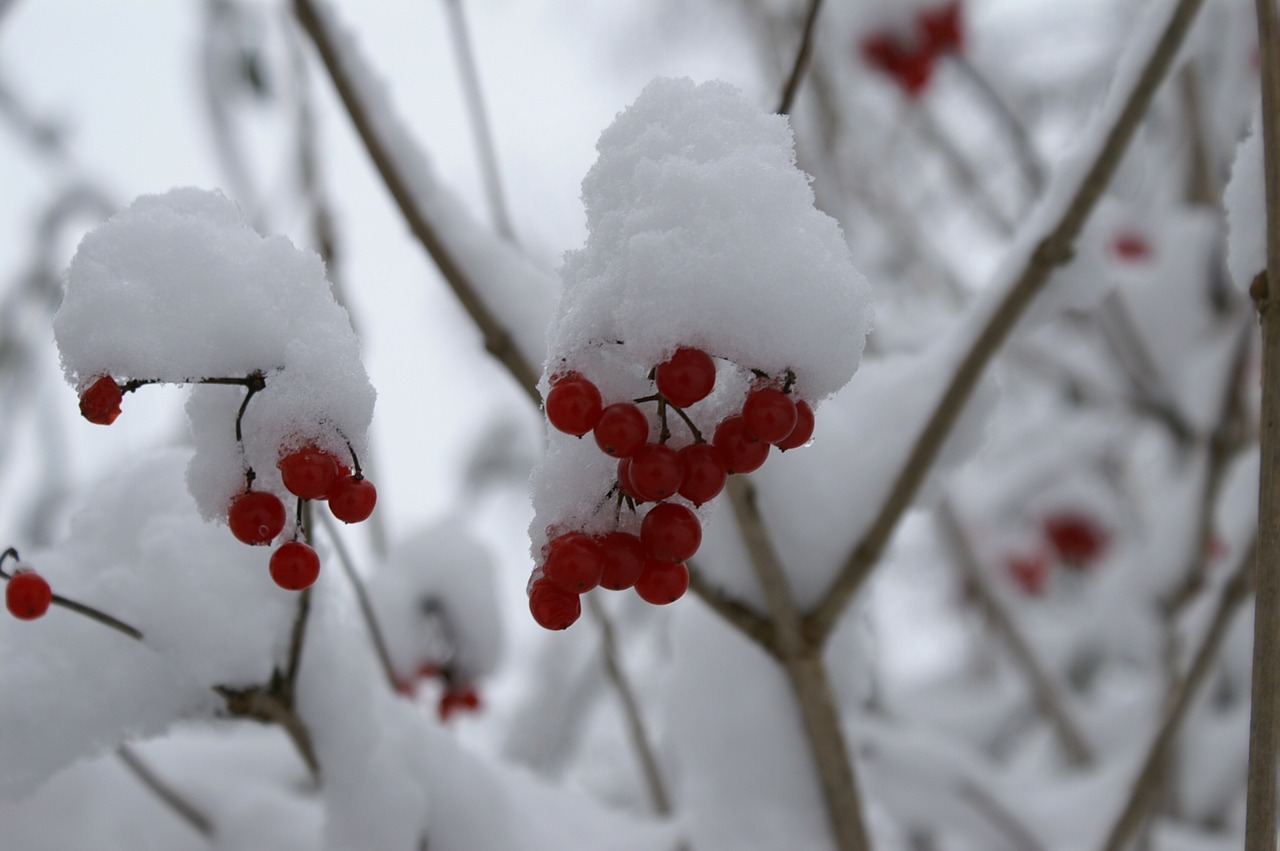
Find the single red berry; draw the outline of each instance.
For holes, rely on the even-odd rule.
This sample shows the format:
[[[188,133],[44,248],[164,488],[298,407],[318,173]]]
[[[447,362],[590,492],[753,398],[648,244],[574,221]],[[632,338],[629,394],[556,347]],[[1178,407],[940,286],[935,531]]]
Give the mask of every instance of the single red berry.
[[[742,416],[734,416],[726,419],[718,425],[713,436],[712,444],[720,451],[727,473],[749,473],[763,465],[769,453],[770,444],[757,439],[748,432]]]
[[[937,7],[920,11],[917,19],[924,41],[935,54],[959,50],[964,46],[964,31],[960,3],[956,0]]]
[[[602,413],[602,398],[596,386],[578,373],[569,373],[554,382],[546,397],[545,408],[549,422],[559,431],[580,437],[595,427]]]
[[[456,711],[467,711],[474,712],[479,711],[481,704],[477,689],[471,684],[449,686],[441,696],[438,707],[440,721],[447,721]]]
[[[716,367],[711,357],[701,349],[685,347],[678,349],[668,360],[657,366],[655,376],[657,389],[670,403],[682,408],[695,404],[708,396],[714,387],[716,375]]]
[[[366,520],[372,513],[376,504],[376,487],[363,476],[348,475],[338,479],[328,493],[329,508],[334,517],[346,523],[357,523]]]
[[[744,402],[742,416],[748,432],[759,440],[768,443],[776,443],[787,438],[797,423],[798,417],[795,403],[779,389],[772,387],[762,387],[751,391]]]
[[[658,501],[674,495],[681,485],[683,471],[676,451],[663,444],[647,443],[632,456],[629,471],[629,478],[632,489],[647,501]]]
[[[23,568],[15,570],[7,584],[5,597],[7,610],[15,617],[22,620],[33,620],[42,616],[47,612],[52,600],[52,593],[50,585],[42,576],[30,569]]]
[[[775,444],[781,452],[800,447],[811,439],[815,426],[814,412],[807,402],[801,400],[796,403],[797,421],[795,426],[787,437]]]
[[[1111,249],[1114,255],[1121,260],[1129,262],[1142,262],[1148,260],[1153,252],[1150,244],[1144,235],[1135,231],[1125,231],[1116,235],[1112,242]]]
[[[111,425],[120,414],[123,391],[110,375],[102,375],[81,393],[79,403],[81,415],[89,422],[101,425]]]
[[[688,589],[690,578],[687,566],[682,562],[675,562],[656,560],[648,560],[641,575],[634,586],[638,595],[648,603],[656,605],[670,604],[680,598]]]
[[[234,536],[243,543],[254,545],[267,545],[283,530],[286,520],[286,511],[280,499],[270,492],[262,491],[246,491],[235,497],[229,507],[227,517],[230,528]]]
[[[539,625],[550,630],[563,630],[572,625],[581,615],[581,601],[579,595],[564,591],[545,577],[532,582],[529,594],[529,603],[531,614]]]
[[[1029,555],[1020,555],[1010,556],[1005,563],[1006,570],[1013,581],[1026,593],[1033,596],[1040,596],[1046,588],[1050,575],[1048,558],[1042,551]]]
[[[678,456],[682,471],[682,477],[678,492],[696,506],[709,502],[723,490],[727,479],[727,469],[721,453],[713,444],[703,443],[687,446],[679,451]]]
[[[620,490],[638,504],[647,501],[635,489],[630,476],[630,471],[632,460],[631,458],[623,458],[619,460],[617,471],[617,477]]]
[[[614,457],[630,457],[645,444],[648,438],[649,430],[648,418],[634,403],[615,403],[604,409],[594,429],[595,440],[603,452]]]
[[[642,572],[646,558],[640,539],[633,534],[617,531],[605,535],[599,541],[603,564],[600,582],[601,587],[616,591],[624,590],[634,585]]]
[[[291,541],[285,543],[272,554],[269,563],[270,575],[277,585],[287,590],[297,591],[310,587],[318,577],[320,569],[320,561],[316,552],[307,544],[297,541]]]
[[[935,55],[927,45],[921,44],[911,51],[902,53],[896,71],[895,76],[909,98],[913,99],[919,97],[927,87],[934,69]]]
[[[1104,554],[1108,543],[1106,534],[1090,517],[1068,511],[1049,516],[1044,520],[1043,527],[1045,536],[1066,565],[1075,568],[1087,568]]]
[[[332,454],[313,446],[307,446],[290,453],[279,460],[277,466],[281,473],[284,485],[289,492],[303,499],[325,499],[338,479],[339,473],[339,462]]]
[[[545,577],[566,592],[582,594],[597,586],[600,580],[603,564],[599,545],[589,536],[581,532],[568,532],[557,537],[548,544],[543,570]]]
[[[870,67],[890,75],[894,75],[902,53],[902,49],[896,39],[889,33],[880,32],[869,35],[859,44],[859,50],[864,60]]]
[[[430,679],[441,675],[443,669],[439,662],[432,659],[427,659],[420,663],[415,676],[420,679]]]
[[[672,562],[682,562],[693,556],[700,545],[702,536],[701,526],[695,514],[687,507],[674,503],[660,503],[652,508],[642,521],[640,538],[645,551],[654,559]]]

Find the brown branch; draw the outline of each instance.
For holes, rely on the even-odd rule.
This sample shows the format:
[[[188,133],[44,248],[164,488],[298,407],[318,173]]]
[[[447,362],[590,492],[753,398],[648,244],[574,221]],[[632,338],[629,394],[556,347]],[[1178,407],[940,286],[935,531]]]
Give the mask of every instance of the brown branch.
[[[821,6],[821,0],[810,0],[803,27],[801,39],[793,66],[785,86],[776,112],[785,116],[790,113],[795,98],[812,56],[812,43],[816,20]]]
[[[726,621],[756,643],[773,657],[779,658],[774,626],[769,619],[759,614],[746,605],[731,598],[711,584],[693,562],[688,562],[687,566],[690,574],[690,590],[710,608]]]
[[[622,666],[615,639],[612,621],[595,595],[586,594],[588,610],[600,629],[605,671],[622,704],[623,713],[632,747],[639,759],[647,790],[655,812],[666,817],[672,811],[670,798],[633,688]]]
[[[140,756],[126,744],[122,744],[117,747],[116,754],[137,780],[158,798],[193,829],[204,837],[212,839],[214,833],[213,823],[199,809],[184,798],[171,786],[162,780]]]
[[[276,691],[255,686],[245,689],[235,689],[225,686],[215,686],[213,690],[224,698],[227,713],[234,717],[249,718],[263,723],[279,725],[288,735],[313,778],[318,781],[320,777],[320,766],[308,731],[302,720]]]
[[[1021,851],[1045,851],[1045,846],[1023,821],[1009,808],[1005,806],[982,785],[966,777],[961,777],[957,784],[957,796],[969,805],[1004,835],[1009,842],[1010,846]]]
[[[1127,801],[1102,847],[1107,851],[1118,851],[1126,847],[1145,817],[1154,795],[1163,779],[1165,761],[1188,708],[1209,673],[1233,616],[1248,594],[1250,573],[1258,545],[1256,539],[1246,553],[1239,568],[1224,588],[1210,626],[1184,679],[1172,689],[1161,725],[1149,748],[1141,769],[1132,783]]]
[[[1029,304],[1042,289],[1051,272],[1070,257],[1073,244],[1093,208],[1101,196],[1170,65],[1203,0],[1181,0],[1089,170],[1080,183],[1059,222],[1039,244],[1022,273],[991,316],[983,333],[975,339],[925,426],[875,520],[861,542],[854,548],[824,598],[806,618],[806,632],[819,642],[825,640],[867,575],[879,560],[900,519],[913,501],[988,363],[1000,349]]]
[[[143,642],[143,634],[136,628],[100,610],[57,594],[52,594],[50,603],[61,607],[93,620],[119,632],[136,641]],[[7,581],[12,580],[12,575],[3,569],[3,562],[11,557],[16,564],[21,562],[18,551],[12,547],[7,547],[0,555],[0,579]]]
[[[542,404],[537,388],[538,374],[517,347],[511,333],[501,325],[479,294],[474,284],[417,203],[409,179],[376,126],[370,110],[361,98],[356,81],[342,62],[335,32],[331,32],[311,0],[294,0],[293,7],[296,18],[312,40],[356,131],[415,238],[423,245],[449,286],[482,333],[486,350],[505,367],[535,404]]]
[[[863,820],[862,810],[854,769],[823,659],[821,645],[807,639],[802,629],[801,614],[792,594],[787,576],[770,542],[756,503],[754,488],[746,476],[730,476],[727,489],[743,541],[767,602],[775,631],[778,654],[799,708],[806,737],[822,789],[830,825],[839,851],[869,851],[870,846]]]
[[[1274,0],[1256,0],[1262,93],[1262,128],[1265,193],[1266,271],[1255,279],[1252,290],[1262,326],[1262,391],[1259,439],[1261,449],[1257,558],[1254,578],[1256,593],[1253,655],[1245,849],[1249,851],[1271,850],[1276,847],[1277,809],[1276,799],[1277,703],[1280,699],[1280,465],[1280,314],[1273,289],[1280,293],[1280,200],[1280,57],[1275,46],[1278,35]]]
[[[329,516],[327,512],[318,512],[327,536],[336,551],[340,563],[357,599],[359,608],[376,655],[382,668],[388,684],[392,691],[397,691],[397,680],[383,634],[363,582],[356,571],[350,555],[333,520]]]
[[[950,54],[953,64],[974,87],[991,113],[1006,130],[1010,138],[1021,169],[1033,196],[1039,196],[1045,181],[1044,169],[1025,126],[992,85],[987,76],[977,69],[963,52],[958,51]]]
[[[1096,759],[1085,737],[1069,714],[1058,690],[1032,650],[1030,645],[1002,604],[979,564],[950,499],[944,499],[937,513],[941,534],[948,543],[956,564],[976,591],[993,627],[1005,642],[1016,664],[1030,682],[1035,703],[1048,721],[1069,761],[1076,766],[1090,766]]]

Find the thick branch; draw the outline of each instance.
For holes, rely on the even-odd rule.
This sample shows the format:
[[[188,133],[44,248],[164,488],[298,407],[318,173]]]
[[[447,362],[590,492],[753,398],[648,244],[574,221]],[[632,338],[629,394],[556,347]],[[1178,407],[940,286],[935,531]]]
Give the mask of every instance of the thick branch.
[[[1262,130],[1265,176],[1266,271],[1255,283],[1253,291],[1262,326],[1262,393],[1259,438],[1261,449],[1257,558],[1254,581],[1256,590],[1245,849],[1249,851],[1274,850],[1277,832],[1277,703],[1280,699],[1280,465],[1280,314],[1275,299],[1280,290],[1280,194],[1280,57],[1276,50],[1277,28],[1274,0],[1256,0],[1262,88]]]
[[[1029,644],[992,589],[974,554],[967,537],[949,500],[944,500],[938,511],[938,520],[943,536],[949,543],[957,564],[976,590],[992,624],[1005,642],[1015,662],[1030,682],[1035,703],[1048,720],[1069,760],[1076,765],[1091,765],[1095,758],[1084,736],[1067,711],[1059,692],[1033,652]]]
[[[337,39],[311,0],[294,0],[294,13],[303,28],[311,38],[332,81],[337,93],[369,155],[412,232],[434,261],[441,274],[483,335],[486,350],[501,362],[535,403],[541,403],[537,388],[538,374],[517,347],[509,331],[501,325],[480,296],[474,284],[417,203],[409,179],[393,154],[387,140],[380,135],[368,105],[361,99],[356,82],[342,62]]]
[[[1133,782],[1127,802],[1103,845],[1105,851],[1120,851],[1125,848],[1144,818],[1152,797],[1162,779],[1166,756],[1190,705],[1210,670],[1234,614],[1247,595],[1251,568],[1254,562],[1257,542],[1249,549],[1236,573],[1224,588],[1212,621],[1186,676],[1171,693],[1160,729],[1150,745],[1141,769]]]
[[[224,698],[227,711],[231,716],[254,719],[263,723],[276,724],[282,727],[300,755],[313,779],[319,780],[320,767],[308,730],[299,716],[275,692],[256,687],[245,689],[234,689],[224,686],[215,686],[214,691]]]
[[[1088,171],[1079,184],[1062,217],[1029,258],[1028,264],[991,316],[983,332],[975,340],[928,421],[869,531],[849,556],[827,594],[806,619],[806,632],[818,641],[825,640],[859,587],[883,553],[902,515],[912,503],[988,363],[999,350],[1034,297],[1041,291],[1051,272],[1069,258],[1073,244],[1093,208],[1101,196],[1168,69],[1203,0],[1181,0]]]
[[[787,577],[771,545],[756,503],[754,488],[745,476],[731,476],[727,489],[745,546],[767,602],[774,626],[778,652],[799,707],[805,733],[821,784],[828,815],[838,848],[842,851],[868,851],[870,847],[863,821],[861,805],[852,763],[823,660],[821,646],[807,641],[802,631],[800,612],[792,594]]]

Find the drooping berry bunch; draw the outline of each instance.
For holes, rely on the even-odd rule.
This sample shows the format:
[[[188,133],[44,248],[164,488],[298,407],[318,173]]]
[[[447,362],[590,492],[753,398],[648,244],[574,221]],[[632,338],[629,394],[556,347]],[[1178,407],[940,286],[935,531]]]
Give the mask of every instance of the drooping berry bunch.
[[[751,472],[763,465],[773,445],[783,451],[801,446],[810,439],[815,424],[811,406],[793,394],[794,375],[772,376],[753,370],[754,381],[739,410],[719,421],[709,441],[686,411],[709,397],[716,386],[716,361],[701,348],[681,347],[649,373],[655,393],[606,405],[596,384],[576,370],[554,376],[544,404],[548,420],[555,429],[580,438],[590,432],[602,453],[617,459],[616,476],[607,493],[615,498],[615,529],[596,536],[577,529],[557,529],[548,542],[527,587],[531,610],[536,622],[549,629],[565,629],[581,615],[580,595],[598,586],[617,591],[633,588],[644,601],[659,605],[675,601],[687,591],[690,577],[685,562],[697,552],[702,538],[701,524],[693,509],[711,501],[722,491],[730,474]],[[638,517],[643,509],[637,533],[623,528],[622,513],[624,507]],[[684,423],[673,432],[670,423],[672,412]],[[653,418],[642,406],[653,406]]]
[[[352,467],[313,443],[283,449],[277,465],[284,488],[298,499],[292,537],[272,553],[269,564],[270,575],[277,585],[288,590],[302,590],[315,583],[321,565],[317,554],[303,539],[303,505],[310,500],[326,501],[335,518],[347,523],[361,522],[371,515],[376,502],[376,489],[363,475],[354,450],[347,443]],[[233,535],[247,545],[269,545],[285,530],[288,516],[283,501],[271,490],[253,489],[258,474],[246,461],[244,489],[230,500],[225,517]],[[94,424],[111,425],[120,414],[123,394],[160,381],[135,379],[122,384],[110,375],[97,376],[80,394],[80,414]],[[243,417],[253,396],[266,387],[265,374],[256,372],[244,377],[198,379],[195,383],[245,386],[246,394],[235,420],[235,436],[243,457]]]
[[[928,87],[937,59],[943,55],[961,50],[965,40],[959,0],[952,0],[935,7],[922,10],[915,15],[913,33],[908,37],[886,30],[876,31],[863,38],[859,45],[860,53],[868,65],[894,79],[911,99],[917,97]]]
[[[442,721],[447,721],[458,712],[479,712],[483,706],[477,685],[450,664],[441,664],[433,660],[426,660],[420,664],[416,671],[408,678],[397,676],[396,683],[397,690],[408,698],[416,697],[421,683],[439,679],[442,688],[437,705],[438,718]]]

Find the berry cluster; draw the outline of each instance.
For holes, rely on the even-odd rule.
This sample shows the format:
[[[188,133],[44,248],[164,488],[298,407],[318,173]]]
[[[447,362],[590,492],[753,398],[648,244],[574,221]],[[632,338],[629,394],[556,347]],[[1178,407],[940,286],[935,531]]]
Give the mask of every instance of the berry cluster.
[[[296,522],[292,537],[272,553],[269,564],[270,575],[277,585],[288,590],[302,590],[313,584],[318,577],[320,565],[318,554],[303,540],[303,504],[309,500],[327,501],[332,515],[346,523],[362,522],[371,515],[376,502],[376,489],[362,474],[358,459],[348,443],[354,471],[332,454],[312,444],[306,444],[298,448],[289,448],[276,463],[285,489],[297,498]],[[256,471],[246,464],[244,490],[235,496],[227,507],[226,518],[233,535],[244,544],[268,545],[284,532],[288,514],[280,498],[269,490],[255,490]],[[123,395],[155,381],[134,379],[122,385],[111,375],[101,375],[80,393],[80,410],[85,419],[95,424],[110,425],[120,414]],[[265,377],[260,372],[241,378],[200,378],[197,383],[243,385],[248,391],[235,422],[236,443],[242,443],[242,419],[250,399],[265,387]]]
[[[697,552],[703,535],[700,522],[693,510],[720,494],[730,474],[751,472],[763,465],[773,445],[783,451],[803,445],[814,432],[813,410],[807,402],[792,397],[793,373],[780,379],[758,372],[739,412],[720,420],[709,442],[684,410],[708,398],[717,383],[714,358],[698,348],[683,347],[649,373],[655,392],[648,396],[605,404],[597,385],[576,371],[554,376],[544,404],[548,420],[556,430],[581,438],[590,431],[599,450],[619,461],[609,494],[616,497],[615,519],[619,519],[624,505],[634,512],[644,503],[652,503],[639,524],[638,535],[619,528],[597,537],[578,530],[561,531],[549,540],[527,587],[533,618],[546,629],[568,628],[581,614],[580,595],[598,586],[617,591],[633,588],[647,602],[660,605],[675,601],[687,591],[690,577],[685,562]],[[671,411],[685,423],[690,438],[678,447],[667,423]],[[656,404],[658,435],[651,434],[651,418],[640,405]]]
[[[1084,572],[1091,568],[1105,555],[1109,545],[1109,535],[1092,517],[1072,511],[1063,511],[1047,515],[1041,523],[1042,543],[1033,553],[1008,556],[1004,566],[1011,580],[1023,591],[1032,596],[1040,596],[1047,590],[1054,560],[1064,569],[1075,572]]]
[[[877,31],[865,37],[859,45],[861,55],[868,65],[894,79],[910,98],[918,97],[930,82],[937,57],[963,49],[964,35],[959,0],[952,0],[935,8],[926,9],[916,13],[913,38],[905,39],[893,32]]]
[[[423,681],[440,679],[443,689],[440,695],[437,707],[438,715],[441,721],[447,721],[457,712],[478,712],[483,707],[478,689],[474,683],[464,680],[453,667],[429,660],[422,663],[410,678],[396,678],[396,689],[407,697],[414,697]]]

